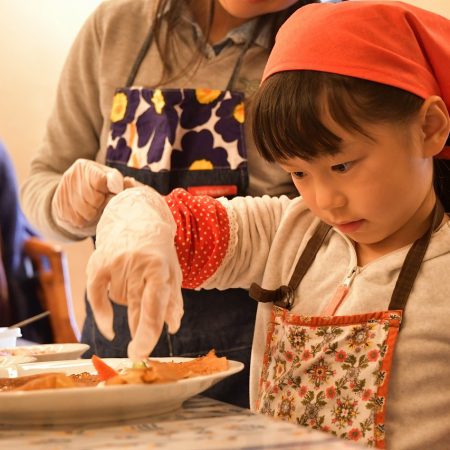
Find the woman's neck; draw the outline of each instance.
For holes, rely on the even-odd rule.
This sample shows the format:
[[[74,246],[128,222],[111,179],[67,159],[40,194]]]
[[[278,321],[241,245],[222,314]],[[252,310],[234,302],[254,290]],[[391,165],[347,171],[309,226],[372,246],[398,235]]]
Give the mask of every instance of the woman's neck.
[[[208,42],[212,44],[216,43],[223,39],[227,34],[231,30],[250,20],[251,19],[244,19],[235,17],[231,15],[224,9],[219,1],[215,0],[214,7],[214,13],[208,38]],[[206,33],[208,22],[208,13],[210,0],[197,0],[192,3],[192,12],[196,21],[202,29],[204,33]]]

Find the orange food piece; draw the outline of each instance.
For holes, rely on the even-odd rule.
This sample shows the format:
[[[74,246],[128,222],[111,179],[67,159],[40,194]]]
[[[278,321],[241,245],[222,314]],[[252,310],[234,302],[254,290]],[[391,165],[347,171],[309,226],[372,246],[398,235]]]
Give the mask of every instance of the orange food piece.
[[[118,375],[118,372],[108,365],[99,357],[95,355],[93,355],[91,359],[94,366],[97,372],[99,377],[101,381],[107,380]]]

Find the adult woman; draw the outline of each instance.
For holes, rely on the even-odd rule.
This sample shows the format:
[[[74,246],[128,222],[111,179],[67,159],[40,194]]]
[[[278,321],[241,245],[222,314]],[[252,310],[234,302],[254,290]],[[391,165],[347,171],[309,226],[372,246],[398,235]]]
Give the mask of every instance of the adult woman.
[[[154,187],[164,194],[176,187],[190,188],[193,192],[231,196],[238,194],[263,195],[295,194],[295,190],[288,176],[279,169],[258,157],[248,132],[244,127],[244,98],[248,98],[257,87],[277,29],[293,11],[311,1],[267,0],[257,2],[240,0],[188,1],[117,0],[103,3],[86,23],[73,45],[62,74],[55,107],[39,154],[32,162],[31,173],[23,188],[23,202],[27,215],[43,233],[58,238],[74,240],[94,235],[97,222],[109,198],[131,183],[131,178]],[[184,290],[185,313],[181,330],[174,336],[164,333],[152,356],[179,355],[190,356],[205,352],[213,347],[222,355],[245,362],[248,367],[256,305],[247,301],[247,292],[243,290],[200,292]],[[90,344],[92,351],[102,356],[125,356],[129,336],[126,308],[115,305],[115,337],[111,342],[98,332],[88,305],[82,340]],[[243,405],[247,405],[248,372],[218,386],[217,398]]]

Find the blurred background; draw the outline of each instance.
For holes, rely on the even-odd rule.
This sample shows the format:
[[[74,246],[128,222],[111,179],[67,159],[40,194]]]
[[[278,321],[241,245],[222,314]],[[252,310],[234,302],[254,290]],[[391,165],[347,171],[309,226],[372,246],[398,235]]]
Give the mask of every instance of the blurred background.
[[[103,0],[0,0],[0,136],[11,154],[20,184],[28,173],[29,163],[37,148],[42,137],[53,102],[60,71],[72,42],[83,23],[95,8]],[[92,248],[90,239],[80,242],[62,245],[68,258],[73,304],[78,326],[81,327],[84,317],[84,307],[85,267]],[[407,2],[436,12],[450,18],[450,0],[407,0]]]
[[[78,31],[88,16],[102,0],[0,0],[0,137],[11,154],[20,184],[28,173],[30,160],[35,152],[43,135],[48,117],[53,104],[58,78],[67,53]],[[81,242],[62,245],[67,255],[71,282],[73,304],[78,326],[81,327],[84,317],[85,266],[93,247],[89,239]]]

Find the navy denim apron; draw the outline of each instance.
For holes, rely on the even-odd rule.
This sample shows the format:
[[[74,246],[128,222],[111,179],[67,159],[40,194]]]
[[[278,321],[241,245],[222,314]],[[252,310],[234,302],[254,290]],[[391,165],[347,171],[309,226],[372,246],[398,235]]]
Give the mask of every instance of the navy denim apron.
[[[248,180],[246,148],[244,133],[244,94],[232,90],[244,55],[254,38],[245,44],[238,58],[226,89],[151,89],[133,85],[137,71],[152,42],[153,34],[151,29],[134,64],[125,87],[116,90],[111,115],[111,127],[107,150],[106,164],[117,169],[124,175],[133,177],[142,183],[151,186],[162,194],[167,194],[177,187],[182,187],[194,194],[204,194],[216,197],[242,195],[247,193]],[[196,291],[183,289],[184,313],[179,332],[171,336],[165,329],[150,356],[196,356],[204,354],[214,348],[218,355],[243,362],[245,370],[223,381],[207,391],[205,395],[244,407],[249,406],[248,393],[250,358],[257,303],[250,298],[247,291],[241,289]],[[88,357],[94,353],[103,357],[125,357],[130,336],[127,319],[127,308],[113,303],[115,339],[111,342],[101,335],[94,321],[90,306],[86,301],[86,316],[81,339],[92,347],[84,356]]]

